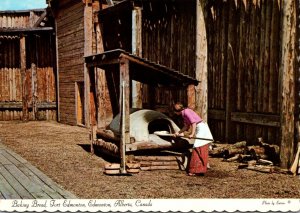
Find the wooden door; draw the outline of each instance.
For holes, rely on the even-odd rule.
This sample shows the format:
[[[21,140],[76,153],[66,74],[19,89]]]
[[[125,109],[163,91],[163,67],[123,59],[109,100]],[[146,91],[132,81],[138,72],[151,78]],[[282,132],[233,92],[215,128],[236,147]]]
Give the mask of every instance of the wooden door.
[[[76,82],[76,108],[77,120],[77,124],[82,125],[86,124],[85,123],[84,110],[84,82]]]

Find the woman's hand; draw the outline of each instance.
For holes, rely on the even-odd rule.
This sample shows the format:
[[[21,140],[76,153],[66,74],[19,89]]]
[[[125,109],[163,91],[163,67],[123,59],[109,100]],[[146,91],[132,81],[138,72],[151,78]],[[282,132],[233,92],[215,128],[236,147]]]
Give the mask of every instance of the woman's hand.
[[[176,131],[173,135],[175,136],[173,137],[178,137],[183,136],[183,133],[177,132]]]
[[[194,134],[189,134],[191,135],[188,135],[189,140],[190,139],[194,137]]]

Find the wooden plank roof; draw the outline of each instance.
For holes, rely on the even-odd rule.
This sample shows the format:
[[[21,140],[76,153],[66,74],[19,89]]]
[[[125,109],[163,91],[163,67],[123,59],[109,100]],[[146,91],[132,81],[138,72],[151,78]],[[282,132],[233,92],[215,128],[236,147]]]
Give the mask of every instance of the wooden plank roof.
[[[0,33],[12,33],[27,32],[31,32],[48,31],[52,31],[54,30],[53,27],[33,27],[29,28],[0,28]]]
[[[191,77],[171,68],[155,63],[127,52],[121,49],[114,49],[116,50],[107,51],[103,53],[87,56],[85,57],[85,61],[88,67],[97,67],[110,70],[114,65],[118,70],[120,58],[126,58],[129,62],[130,78],[137,81],[153,85],[161,84],[167,86],[175,86],[184,87],[191,84],[196,85],[199,83],[195,78]]]

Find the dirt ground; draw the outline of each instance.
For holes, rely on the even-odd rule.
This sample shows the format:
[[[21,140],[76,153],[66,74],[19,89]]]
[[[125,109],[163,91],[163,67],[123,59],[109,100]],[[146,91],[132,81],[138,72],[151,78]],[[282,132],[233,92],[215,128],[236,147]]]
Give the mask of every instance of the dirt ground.
[[[101,199],[164,198],[296,198],[300,199],[300,181],[299,176],[294,177],[292,175],[276,173],[268,174],[242,169],[236,169],[238,164],[230,162],[224,162],[219,158],[210,158],[210,163],[211,167],[205,176],[190,177],[186,175],[184,171],[177,170],[159,171],[143,171],[132,176],[108,176],[103,173],[103,168],[107,158],[100,155],[91,155],[90,151],[89,132],[87,129],[75,126],[70,126],[61,124],[54,122],[42,122],[0,122],[0,138],[4,144],[27,160],[63,187],[78,196],[78,198],[87,199],[94,198]]]

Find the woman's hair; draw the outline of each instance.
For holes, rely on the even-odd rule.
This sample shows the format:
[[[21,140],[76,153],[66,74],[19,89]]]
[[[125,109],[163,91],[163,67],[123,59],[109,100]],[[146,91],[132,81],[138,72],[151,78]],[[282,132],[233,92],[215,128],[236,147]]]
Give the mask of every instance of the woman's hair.
[[[174,110],[175,112],[179,112],[183,110],[184,108],[183,104],[180,102],[178,102],[174,104]]]

